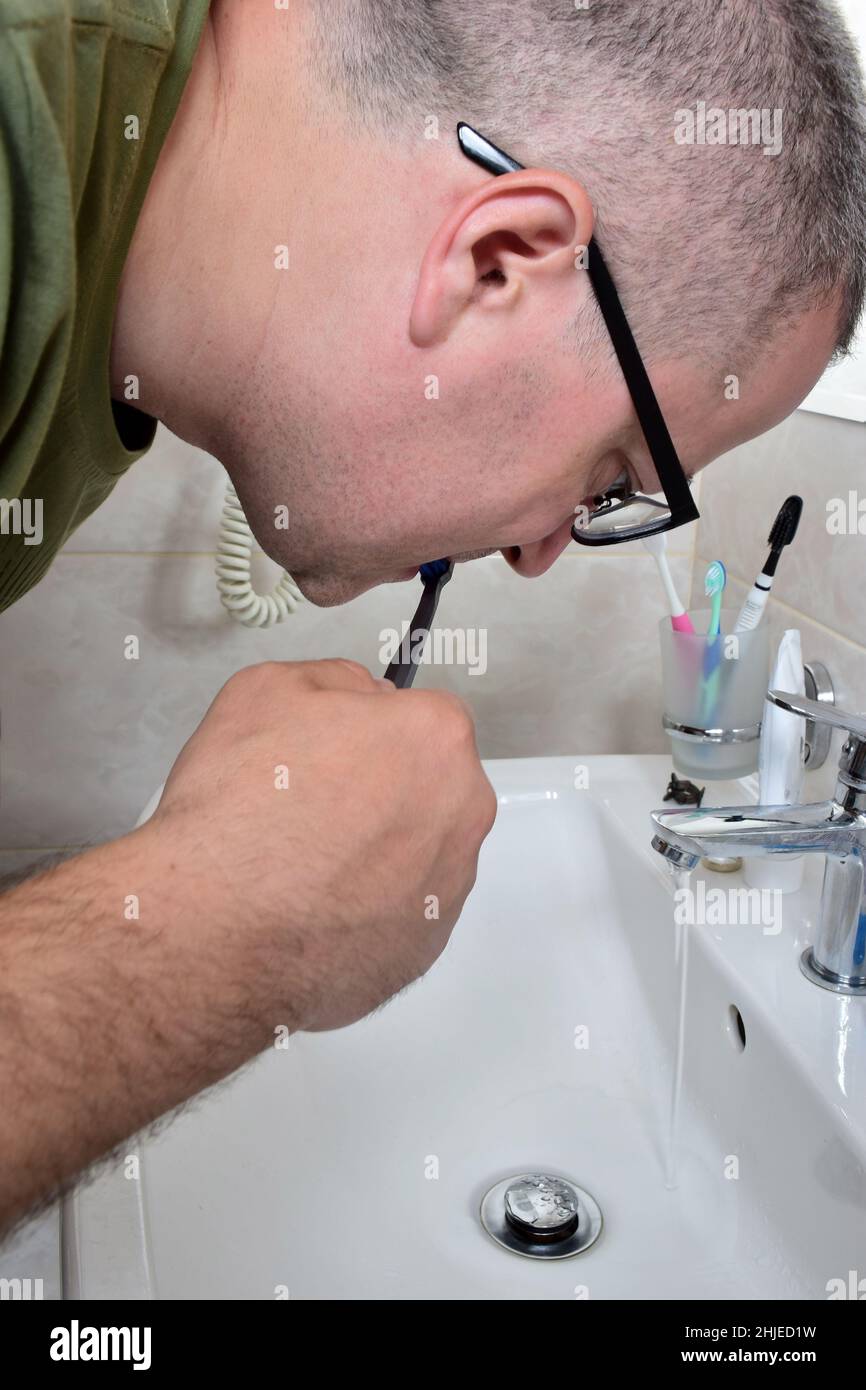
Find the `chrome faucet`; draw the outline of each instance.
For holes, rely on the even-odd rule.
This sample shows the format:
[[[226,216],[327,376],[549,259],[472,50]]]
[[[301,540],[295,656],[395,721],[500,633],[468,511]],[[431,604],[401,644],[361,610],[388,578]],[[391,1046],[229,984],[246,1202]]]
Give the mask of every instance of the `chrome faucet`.
[[[774,689],[766,697],[785,710],[823,725],[844,730],[849,735],[841,753],[836,789],[831,801],[799,806],[745,806],[652,812],[653,846],[673,867],[692,870],[702,857],[761,856],[823,852],[826,856],[819,925],[814,945],[803,953],[799,966],[808,979],[826,989],[849,995],[866,995],[866,881],[863,874],[866,851],[866,717],[845,714],[833,706]]]

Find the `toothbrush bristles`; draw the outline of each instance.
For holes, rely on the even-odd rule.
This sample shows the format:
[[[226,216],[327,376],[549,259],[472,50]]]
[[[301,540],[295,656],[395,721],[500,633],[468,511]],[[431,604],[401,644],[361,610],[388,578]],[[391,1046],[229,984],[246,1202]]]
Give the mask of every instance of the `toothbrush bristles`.
[[[786,499],[781,508],[772,527],[768,540],[771,550],[778,551],[793,541],[797,531],[803,508],[803,499],[795,494]]]

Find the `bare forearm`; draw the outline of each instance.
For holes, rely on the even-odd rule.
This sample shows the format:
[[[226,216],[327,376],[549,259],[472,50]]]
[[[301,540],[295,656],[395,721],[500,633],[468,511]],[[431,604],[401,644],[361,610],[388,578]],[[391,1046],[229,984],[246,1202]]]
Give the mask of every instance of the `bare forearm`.
[[[132,1134],[273,1043],[275,1031],[340,1029],[360,1019],[430,967],[443,949],[477,874],[478,850],[496,815],[496,797],[480,764],[471,717],[461,702],[443,693],[399,691],[349,661],[327,661],[247,667],[228,680],[177,759],[152,820],[129,837],[66,862],[0,898],[0,1226]],[[273,773],[291,768],[291,788]]]
[[[208,896],[202,889],[220,870],[211,862],[180,873],[164,843],[145,829],[68,861],[0,896],[0,1230],[133,1132],[233,1070],[272,1041],[276,1024],[296,1025],[256,983],[267,977],[237,928],[223,884]],[[225,904],[220,920],[214,922],[214,902]]]

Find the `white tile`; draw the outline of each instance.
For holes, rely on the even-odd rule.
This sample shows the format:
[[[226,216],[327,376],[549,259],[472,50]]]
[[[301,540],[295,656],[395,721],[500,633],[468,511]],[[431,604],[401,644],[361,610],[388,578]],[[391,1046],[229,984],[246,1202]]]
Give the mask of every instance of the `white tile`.
[[[797,494],[804,498],[803,514],[796,540],[782,555],[773,591],[779,599],[863,646],[866,642],[866,426],[798,411],[779,427],[717,461],[706,471],[698,546],[702,555],[721,559],[734,577],[751,584],[768,556],[767,537],[780,506],[788,495]],[[852,490],[864,503],[863,534],[830,535],[828,531],[828,503],[837,498],[846,501]]]

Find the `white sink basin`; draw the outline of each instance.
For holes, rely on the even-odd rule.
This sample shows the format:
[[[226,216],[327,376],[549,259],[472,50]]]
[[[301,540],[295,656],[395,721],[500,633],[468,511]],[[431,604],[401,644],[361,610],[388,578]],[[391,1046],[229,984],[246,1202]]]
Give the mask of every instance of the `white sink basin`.
[[[827,1298],[829,1284],[866,1265],[866,1000],[840,998],[805,981],[796,962],[813,929],[821,861],[808,865],[803,893],[784,898],[784,929],[769,936],[758,926],[692,927],[677,1188],[665,1187],[665,1162],[678,1000],[672,880],[650,843],[649,810],[661,803],[671,764],[662,756],[507,760],[487,765],[501,802],[497,824],[483,851],[477,884],[445,955],[424,978],[374,1016],[338,1033],[296,1036],[199,1101],[156,1139],[140,1143],[141,1180],[129,1181],[117,1163],[67,1202],[64,1227],[65,1291],[69,1297],[309,1299]],[[604,1215],[602,1236],[590,1250],[567,1260],[530,1260],[497,1247],[478,1222],[481,1197],[500,1179],[531,1170],[571,1177],[595,1197]],[[718,804],[745,800],[741,785],[712,788]],[[742,878],[701,873],[710,886],[734,887]],[[589,789],[575,789],[575,766],[587,769]],[[742,1048],[734,1008],[742,1017],[746,1041]]]

